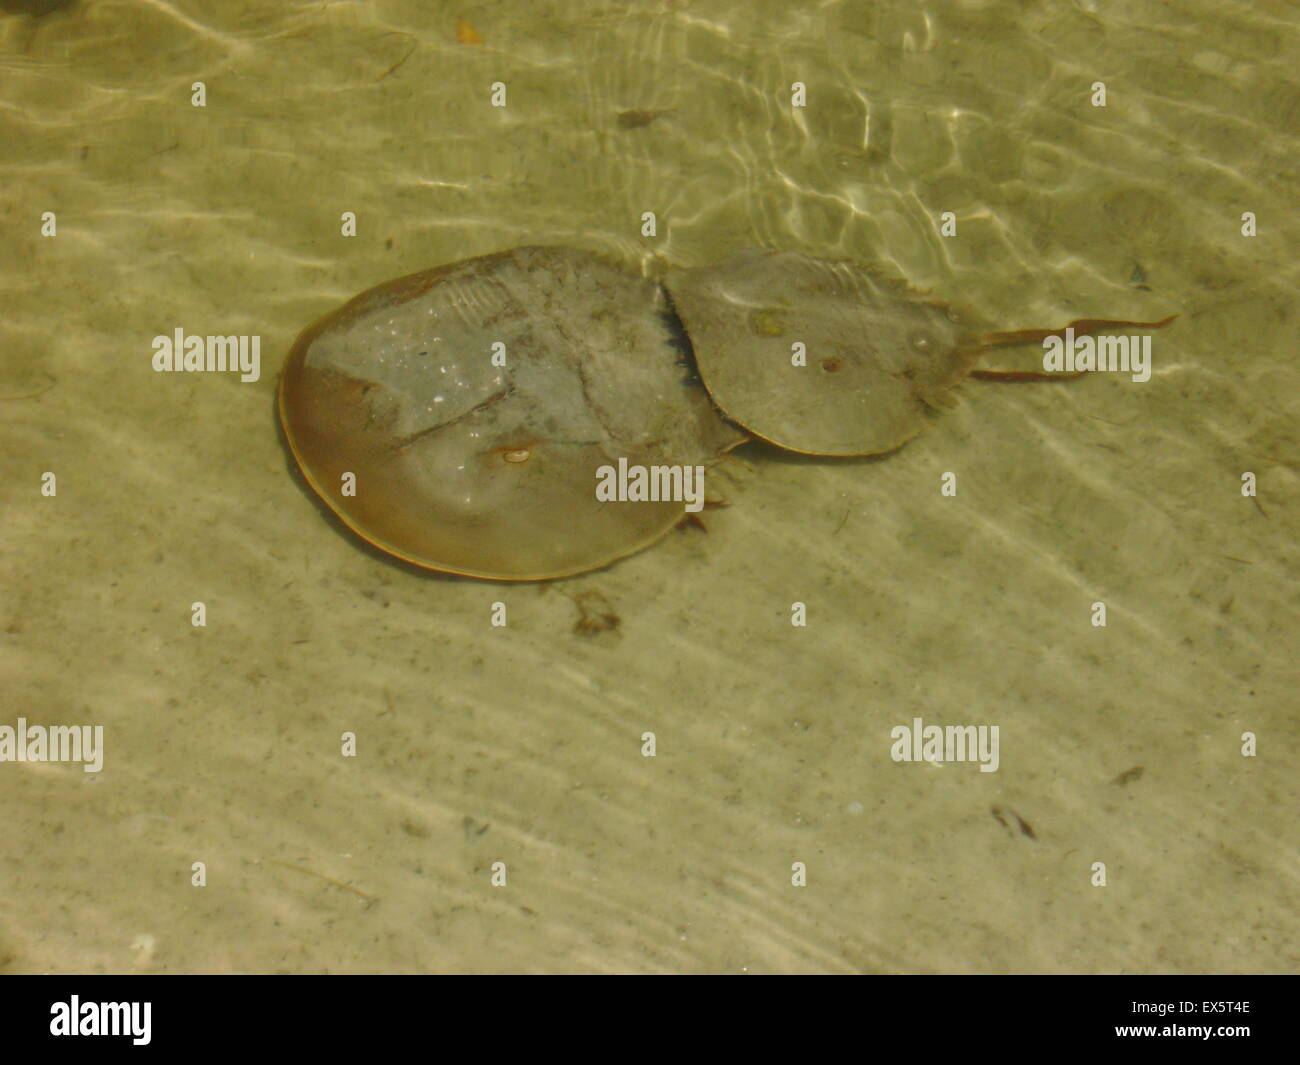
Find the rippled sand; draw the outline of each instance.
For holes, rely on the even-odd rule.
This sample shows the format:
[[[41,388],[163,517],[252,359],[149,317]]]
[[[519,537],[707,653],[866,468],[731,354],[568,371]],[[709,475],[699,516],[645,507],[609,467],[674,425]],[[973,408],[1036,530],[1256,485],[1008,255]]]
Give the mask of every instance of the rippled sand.
[[[4,723],[103,724],[106,768],[1,764],[0,967],[8,971],[1284,972],[1297,970],[1296,363],[1297,36],[1285,4],[914,4],[676,3],[499,5],[398,25],[359,5],[95,5],[0,20],[1,460]],[[298,329],[354,292],[402,273],[519,244],[550,242],[694,266],[746,245],[873,261],[1008,330],[1091,316],[1180,319],[1155,337],[1150,381],[1102,373],[1070,385],[963,385],[961,405],[892,457],[834,463],[746,447],[709,484],[733,506],[614,568],[547,588],[426,577],[358,548],[291,478],[272,412],[276,372]],[[262,336],[260,380],[151,371],[151,338],[175,330]],[[1000,726],[1000,769],[891,761],[889,729],[916,719]],[[581,605],[622,617],[616,630],[576,635]],[[998,365],[1032,366],[1031,349],[1003,353]],[[808,887],[791,887],[791,863],[807,862]],[[340,237],[342,212],[357,212],[357,237]],[[358,734],[358,757],[338,757],[346,731]],[[806,83],[807,107],[790,108],[791,83]],[[57,238],[39,235],[43,211],[56,212]],[[508,628],[488,624],[496,601],[508,605]],[[793,602],[807,604],[807,628],[789,625]]]

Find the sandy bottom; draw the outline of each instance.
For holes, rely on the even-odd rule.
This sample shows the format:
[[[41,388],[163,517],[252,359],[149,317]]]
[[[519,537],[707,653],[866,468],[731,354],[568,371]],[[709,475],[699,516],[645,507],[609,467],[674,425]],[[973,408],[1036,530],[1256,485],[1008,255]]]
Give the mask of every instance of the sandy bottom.
[[[163,6],[102,5],[0,24],[4,323],[0,324],[0,491],[3,495],[0,724],[102,724],[105,766],[1,763],[0,966],[4,971],[1285,972],[1297,969],[1296,342],[1293,206],[1299,101],[1295,38],[1255,6],[1135,3],[1017,13],[1021,4],[772,5],[766,12],[731,1],[613,8],[466,5],[482,44],[457,44],[454,19],[382,23],[379,5],[222,5],[219,24]],[[732,505],[611,569],[545,587],[429,577],[357,547],[291,475],[273,416],[275,375],[298,328],[359,290],[409,271],[526,242],[698,264],[745,245],[882,261],[943,301],[972,305],[1000,328],[1059,325],[1073,317],[1181,318],[1154,338],[1150,381],[1100,373],[1070,385],[962,385],[962,403],[894,456],[822,462],[749,445],[710,476],[710,493]],[[153,373],[151,338],[175,330],[261,335],[261,379]],[[890,730],[912,723],[999,726],[999,768],[891,760]],[[591,592],[622,620],[605,633],[574,632]],[[617,113],[663,108],[654,121],[624,129]],[[806,108],[788,105],[795,80],[809,86]],[[357,212],[357,237],[340,236],[342,212]]]

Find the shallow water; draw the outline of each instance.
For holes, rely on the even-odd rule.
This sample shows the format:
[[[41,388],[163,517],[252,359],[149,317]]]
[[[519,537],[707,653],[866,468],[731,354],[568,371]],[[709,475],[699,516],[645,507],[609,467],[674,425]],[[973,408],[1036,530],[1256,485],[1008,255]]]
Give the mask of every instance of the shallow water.
[[[0,835],[0,967],[8,971],[1280,972],[1297,970],[1296,339],[1297,36],[1286,4],[681,3],[463,5],[481,44],[458,44],[456,20],[417,4],[86,4],[42,18],[0,18],[3,257],[0,362],[4,705],[0,724],[103,724],[105,767],[0,763],[9,830]],[[1099,373],[1067,386],[962,385],[962,403],[894,456],[825,462],[747,446],[709,482],[732,506],[611,569],[546,587],[428,577],[357,548],[290,474],[272,411],[277,370],[299,328],[360,290],[412,270],[526,243],[568,243],[631,262],[697,265],[750,245],[881,262],[912,284],[1010,330],[1094,316],[1180,319],[1154,337],[1151,380]],[[1000,768],[891,761],[890,729],[915,719],[1000,726]],[[151,339],[176,330],[261,336],[261,378],[153,372]],[[617,629],[577,635],[582,602],[622,617]],[[1032,366],[1033,349],[1003,352],[999,365]],[[339,235],[343,211],[357,212],[357,237]],[[358,734],[358,757],[338,756],[346,731]],[[207,887],[190,887],[192,862],[206,862]],[[57,213],[57,237],[40,236],[43,211]],[[955,212],[957,236],[939,235],[941,212]]]

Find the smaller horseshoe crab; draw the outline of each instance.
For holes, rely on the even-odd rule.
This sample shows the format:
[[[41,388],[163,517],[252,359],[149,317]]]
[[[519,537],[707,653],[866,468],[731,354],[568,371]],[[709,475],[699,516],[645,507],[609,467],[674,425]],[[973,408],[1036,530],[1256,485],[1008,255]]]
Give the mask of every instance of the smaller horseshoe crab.
[[[955,403],[950,389],[968,376],[1017,380],[1046,379],[1046,375],[974,370],[977,358],[987,348],[1045,339],[1063,329],[976,334],[959,313],[864,264],[816,259],[790,252],[746,251],[700,269],[669,271],[664,283],[690,338],[701,378],[720,411],[753,435],[792,452],[828,456],[870,455],[895,450],[928,425],[927,413]],[[1099,329],[1126,327],[1159,328],[1173,319],[1157,322],[1082,320],[1070,323],[1077,335]],[[805,358],[795,362],[796,345]]]

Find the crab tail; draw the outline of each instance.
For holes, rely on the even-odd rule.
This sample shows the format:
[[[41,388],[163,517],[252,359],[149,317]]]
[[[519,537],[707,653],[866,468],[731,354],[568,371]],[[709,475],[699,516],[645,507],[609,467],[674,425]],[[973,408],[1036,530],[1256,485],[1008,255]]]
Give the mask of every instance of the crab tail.
[[[1049,338],[1064,338],[1067,330],[1072,330],[1075,336],[1089,335],[1102,330],[1130,328],[1156,329],[1165,327],[1177,318],[1177,313],[1158,321],[1141,321],[1098,319],[1077,319],[1058,329],[1036,329],[988,333],[978,338],[977,343],[981,352],[998,347],[1027,343],[1041,342]],[[1009,382],[1064,381],[1077,379],[1088,370],[1069,373],[1055,372],[988,370],[974,369],[969,376],[977,379]]]

